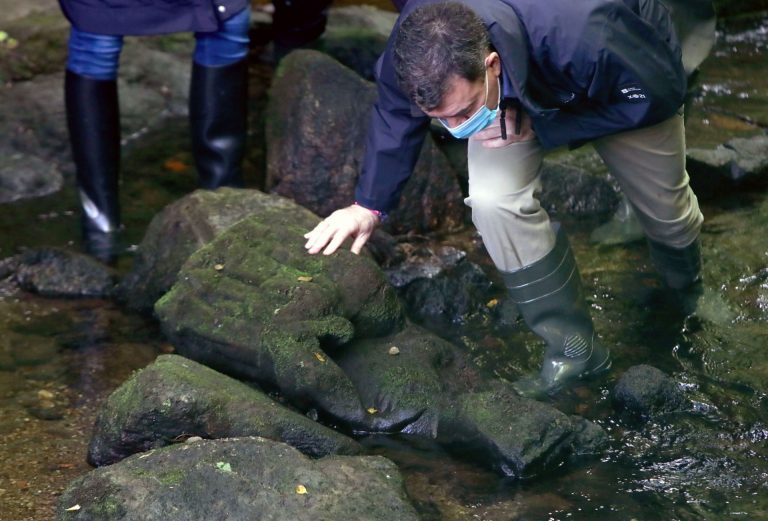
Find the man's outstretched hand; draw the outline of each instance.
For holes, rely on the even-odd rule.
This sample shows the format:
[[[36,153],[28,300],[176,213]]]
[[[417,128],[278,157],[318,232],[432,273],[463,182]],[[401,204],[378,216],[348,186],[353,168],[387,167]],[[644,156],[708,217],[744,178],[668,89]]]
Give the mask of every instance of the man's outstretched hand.
[[[350,250],[357,255],[361,252],[362,248],[370,237],[379,221],[379,217],[370,210],[358,205],[352,205],[345,208],[337,210],[321,222],[312,230],[303,236],[307,239],[305,247],[311,255],[321,252],[325,255],[329,255],[336,251],[349,236],[355,238]]]

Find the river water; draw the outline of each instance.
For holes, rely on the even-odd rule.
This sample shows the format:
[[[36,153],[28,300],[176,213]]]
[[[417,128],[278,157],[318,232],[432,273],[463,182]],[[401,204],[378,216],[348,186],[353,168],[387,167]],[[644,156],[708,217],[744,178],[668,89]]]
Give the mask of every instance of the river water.
[[[647,305],[653,286],[642,242],[608,249],[589,244],[589,234],[597,222],[568,222],[600,334],[614,347],[615,361],[612,376],[556,397],[555,407],[596,420],[610,433],[611,446],[601,458],[586,460],[522,482],[510,482],[428,442],[397,436],[362,439],[371,451],[392,458],[403,471],[408,491],[426,520],[689,520],[768,519],[768,371],[766,303],[761,316],[749,315],[726,329],[679,321],[662,305]],[[46,299],[14,290],[8,283],[0,285],[0,345],[17,345],[15,360],[0,359],[0,520],[52,519],[57,495],[74,478],[90,470],[84,459],[91,426],[99,403],[133,371],[150,363],[157,354],[172,351],[153,321],[131,314],[110,301]],[[711,147],[737,136],[751,136],[765,130],[768,119],[768,20],[746,22],[718,35],[717,48],[702,70],[702,94],[696,101],[688,121],[688,146]],[[123,170],[131,173],[122,186],[127,240],[137,244],[150,218],[164,205],[195,188],[188,153],[168,154],[186,148],[186,122],[170,119],[128,145]],[[77,246],[75,193],[69,187],[56,196],[0,206],[0,259],[32,246]],[[640,423],[617,418],[610,405],[610,392],[619,374],[637,363],[651,363],[679,380],[691,401],[689,410]],[[521,354],[541,346],[524,327],[472,321],[440,331],[442,335],[466,349],[487,374],[511,378],[533,369]],[[702,203],[707,218],[752,211],[766,199],[765,184],[757,184]],[[730,279],[750,284],[748,277],[766,277],[765,264],[748,272],[730,273]],[[130,258],[124,258],[117,269],[124,274],[130,268]],[[755,245],[766,231],[754,228]],[[740,288],[736,285],[720,288],[729,295]],[[254,151],[249,159],[256,164],[263,156]]]

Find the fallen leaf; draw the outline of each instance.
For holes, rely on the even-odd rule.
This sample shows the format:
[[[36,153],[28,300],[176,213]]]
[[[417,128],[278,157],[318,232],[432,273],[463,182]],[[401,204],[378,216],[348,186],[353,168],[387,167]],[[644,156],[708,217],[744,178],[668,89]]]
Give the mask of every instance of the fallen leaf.
[[[378,409],[371,407],[367,409],[367,412],[370,414],[376,414],[378,411]]]
[[[314,355],[317,360],[323,363],[326,362],[326,358],[320,353],[315,352]]]
[[[215,264],[214,266],[214,270],[218,271],[222,271],[224,269],[224,265],[222,264]]]
[[[299,494],[304,495],[302,494],[307,494],[308,492],[305,486],[300,484],[298,485],[297,485],[295,490],[297,494]]]
[[[492,299],[487,303],[487,307],[489,308],[493,308],[497,306],[499,302],[498,301],[497,299]]]
[[[81,507],[79,504],[77,504],[73,506],[65,509],[65,511],[69,512],[78,511],[82,508]]]
[[[309,276],[300,276],[296,279],[301,282],[311,282],[313,279],[313,277]]]
[[[389,355],[394,356],[395,356],[400,354],[400,351],[398,347],[397,346],[393,346],[389,348],[388,353]]]
[[[216,468],[224,472],[228,472],[231,473],[232,469],[230,464],[226,462],[217,462],[216,464]]]
[[[185,171],[189,168],[187,164],[178,159],[172,158],[165,161],[163,165],[165,169],[171,172],[177,173]]]

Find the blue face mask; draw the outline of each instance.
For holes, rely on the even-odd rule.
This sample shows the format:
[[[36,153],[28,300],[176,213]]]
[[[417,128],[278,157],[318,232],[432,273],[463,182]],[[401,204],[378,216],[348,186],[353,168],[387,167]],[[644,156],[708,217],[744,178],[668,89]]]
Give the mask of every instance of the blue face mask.
[[[449,127],[445,120],[439,118],[439,120],[448,131],[457,139],[464,139],[469,137],[476,133],[485,129],[495,120],[499,111],[499,104],[497,101],[497,108],[492,110],[487,107],[488,90],[487,73],[486,69],[485,84],[485,100],[483,104],[475,113],[462,123],[455,127]],[[499,87],[499,98],[501,89]]]

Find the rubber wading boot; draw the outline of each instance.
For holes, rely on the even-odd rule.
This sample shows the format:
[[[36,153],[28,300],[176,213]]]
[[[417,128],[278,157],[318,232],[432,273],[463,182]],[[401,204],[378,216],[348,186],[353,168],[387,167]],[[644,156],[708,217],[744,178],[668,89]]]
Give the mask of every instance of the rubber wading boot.
[[[704,286],[702,282],[701,273],[702,264],[700,241],[698,237],[688,246],[681,248],[675,248],[649,239],[648,243],[651,260],[655,267],[661,275],[667,287],[671,290],[673,302],[685,317],[693,315],[715,324],[722,325],[728,324],[736,318],[735,314],[721,294]]]
[[[190,123],[194,162],[197,169],[200,188],[215,189],[222,186],[243,187],[242,165],[245,149],[247,129],[247,58],[231,64],[221,67],[206,67],[194,62],[192,71],[189,104]]]
[[[115,262],[117,255],[117,233],[120,227],[120,210],[118,196],[118,183],[120,156],[120,131],[117,82],[113,80],[98,80],[85,77],[67,70],[65,76],[65,105],[73,159],[76,169],[76,178],[82,207],[81,222],[83,244],[85,251],[101,261],[111,264]]]
[[[542,259],[517,271],[503,274],[506,284],[526,323],[534,332],[545,340],[547,345],[542,368],[538,377],[520,379],[514,384],[519,393],[528,396],[540,396],[553,393],[576,380],[607,371],[611,365],[610,352],[597,339],[584,295],[576,263],[565,233],[559,229],[556,233],[556,243],[553,249]]]

